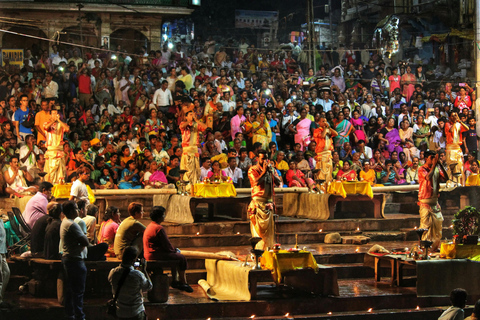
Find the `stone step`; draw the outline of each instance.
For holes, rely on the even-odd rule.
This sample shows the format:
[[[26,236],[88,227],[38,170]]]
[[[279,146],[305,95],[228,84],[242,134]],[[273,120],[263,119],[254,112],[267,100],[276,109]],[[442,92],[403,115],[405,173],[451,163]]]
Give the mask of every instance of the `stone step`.
[[[374,279],[374,270],[373,268],[362,263],[342,263],[340,264],[322,264],[325,266],[331,267],[336,269],[338,279]],[[207,275],[206,270],[203,268],[196,269],[190,268],[190,259],[189,261],[189,268],[186,272],[187,282],[191,284],[196,284],[201,279],[206,279]],[[385,277],[389,278],[391,275],[390,269],[381,266],[380,271],[381,277]],[[414,269],[405,269],[403,273],[405,277],[411,276],[415,276],[416,274]],[[259,280],[259,282],[271,283],[274,281],[269,277]],[[170,271],[165,272],[171,277]],[[253,266],[253,262],[249,261],[250,265]]]
[[[343,264],[364,264],[364,259],[365,253],[358,253],[354,252],[352,253],[347,253],[325,254],[314,254],[317,263],[326,265],[330,264],[334,264],[338,265]],[[196,258],[188,258],[188,266],[189,270],[192,269],[205,269],[205,260]],[[248,252],[249,247],[245,247],[245,252]]]
[[[189,247],[193,248],[198,247],[223,247],[245,245],[250,244],[249,240],[251,236],[250,232],[246,233],[226,234],[209,234],[187,235],[168,235],[174,247],[183,248]],[[284,245],[291,245],[296,243],[303,244],[323,243],[325,237],[328,232],[320,232],[315,232],[277,233],[275,241]],[[371,238],[370,242],[374,241],[374,239],[379,239],[383,241],[388,238],[376,236],[372,238],[369,234],[373,234],[372,232],[362,234],[361,232],[351,231],[331,231],[339,233],[342,236],[346,236],[363,235]],[[401,237],[389,238],[385,241],[390,241],[403,240],[405,233],[392,231],[391,233],[403,234]],[[376,234],[380,234],[384,232],[377,232]]]
[[[276,223],[277,232],[282,233],[307,232],[313,232],[322,230],[322,232],[343,231],[354,231],[358,229],[362,231],[393,230],[398,230],[402,228],[411,228],[418,227],[420,223],[418,215],[411,217],[407,216],[401,219],[390,219],[387,214],[387,219],[341,219],[335,220],[317,221],[302,219],[290,219],[286,220],[282,219]],[[178,235],[194,235],[198,233],[202,235],[209,234],[221,235],[232,234],[245,234],[250,232],[250,224],[246,221],[222,221],[216,222],[185,224],[186,225],[167,223],[164,226],[166,231],[169,236]]]
[[[363,235],[368,237],[372,240],[369,241],[372,243],[376,241],[406,241],[406,234],[405,232],[397,231],[366,231],[361,233]]]
[[[349,312],[343,312],[316,314],[303,314],[297,315],[296,313],[274,316],[255,316],[254,319],[261,320],[295,319],[308,320],[324,319],[355,320],[359,319],[362,320],[403,320],[407,319],[412,320],[437,320],[445,308],[435,307],[429,308],[421,308],[417,311],[416,308],[408,309],[382,309],[369,311],[369,309],[363,311]],[[229,320],[244,320],[246,317],[228,317]],[[226,318],[214,318],[221,320]],[[201,320],[199,318],[191,320]]]

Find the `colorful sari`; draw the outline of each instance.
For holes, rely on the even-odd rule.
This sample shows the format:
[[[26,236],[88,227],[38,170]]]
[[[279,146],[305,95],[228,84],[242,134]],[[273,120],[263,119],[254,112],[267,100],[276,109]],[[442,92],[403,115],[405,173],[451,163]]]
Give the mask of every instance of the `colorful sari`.
[[[360,119],[357,119],[351,118],[350,121],[355,130],[354,133],[359,142],[359,140],[361,140],[366,141],[366,137],[364,131],[362,130],[363,128],[363,120],[359,118]]]
[[[310,142],[310,132],[311,120],[307,118],[301,120],[296,124],[296,128],[297,132],[294,137],[295,141],[295,143],[299,143],[301,146],[301,150],[304,151]]]
[[[389,142],[389,143],[386,147],[386,148],[390,154],[394,151],[396,151],[399,155],[403,150],[404,149],[400,146],[401,140],[398,130],[394,128],[388,132],[385,136],[385,140],[386,138]]]
[[[238,114],[231,118],[231,132],[232,142],[235,138],[235,134],[238,132],[242,132],[242,128],[240,126],[241,122],[245,122],[246,120],[245,116],[242,115],[240,118]]]
[[[422,143],[428,144],[428,137],[422,137],[424,138],[417,137],[414,139],[414,143],[417,148],[419,148]],[[428,125],[423,124],[421,128],[418,129],[415,133],[415,134],[419,135],[423,135],[428,133],[429,131],[430,133],[430,129]]]
[[[360,179],[364,181],[369,182],[371,186],[375,185],[375,179],[376,175],[374,170],[373,169],[369,169],[366,173],[363,169],[360,173]]]
[[[335,148],[342,148],[345,142],[349,142],[349,135],[352,129],[352,126],[350,122],[344,119],[343,121],[336,125],[335,130],[338,134],[337,136],[333,138],[335,146]]]
[[[271,141],[272,137],[272,133],[270,127],[267,120],[264,121],[264,126],[266,129],[263,128],[257,131],[253,134],[253,144],[257,142],[261,142],[263,150],[268,150],[268,145]],[[260,127],[260,123],[256,120],[253,124],[253,130],[258,129],[256,128]]]
[[[404,84],[403,87],[403,95],[405,98],[407,103],[410,102],[410,99],[413,94],[415,90],[415,86],[416,78],[414,74],[410,73],[405,73],[401,78],[401,82],[410,82],[410,84]]]

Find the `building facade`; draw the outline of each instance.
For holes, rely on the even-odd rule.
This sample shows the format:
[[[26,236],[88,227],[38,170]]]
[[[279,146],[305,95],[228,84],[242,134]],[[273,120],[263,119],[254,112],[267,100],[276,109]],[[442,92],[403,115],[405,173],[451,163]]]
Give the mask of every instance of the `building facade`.
[[[190,0],[85,0],[80,3],[71,1],[33,0],[28,1],[16,0],[0,0],[0,29],[8,31],[0,33],[0,41],[2,48],[39,48],[45,50],[53,43],[40,39],[45,38],[96,47],[104,46],[113,50],[119,45],[130,52],[133,52],[144,46],[148,50],[158,50],[166,39],[162,37],[162,26],[166,22],[187,17],[194,11]]]

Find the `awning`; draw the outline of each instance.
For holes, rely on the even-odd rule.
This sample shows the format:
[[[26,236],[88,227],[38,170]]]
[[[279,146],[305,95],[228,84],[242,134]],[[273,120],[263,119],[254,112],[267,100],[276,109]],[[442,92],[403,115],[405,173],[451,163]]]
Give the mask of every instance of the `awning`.
[[[444,42],[447,36],[456,36],[461,38],[470,40],[474,40],[474,33],[473,29],[469,30],[460,31],[460,30],[452,28],[450,32],[448,33],[438,34],[434,34],[422,38],[422,42],[436,41],[437,42]]]

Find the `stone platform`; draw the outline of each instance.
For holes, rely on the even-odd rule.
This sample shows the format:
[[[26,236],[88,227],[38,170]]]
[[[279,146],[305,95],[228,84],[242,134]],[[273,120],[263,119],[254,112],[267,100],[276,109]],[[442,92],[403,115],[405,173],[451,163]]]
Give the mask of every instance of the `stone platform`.
[[[443,309],[449,305],[449,298],[417,298],[413,281],[409,287],[391,287],[387,270],[382,268],[382,282],[375,283],[373,269],[365,257],[370,245],[353,245],[299,244],[313,253],[317,262],[336,268],[339,279],[340,297],[315,296],[288,288],[277,288],[271,283],[265,282],[260,286],[257,300],[247,301],[215,301],[208,299],[202,289],[194,283],[205,276],[203,260],[197,259],[189,260],[188,279],[194,289],[194,293],[187,293],[171,288],[168,303],[159,304],[146,302],[147,313],[150,319],[247,319],[254,315],[256,319],[285,319],[288,312],[291,319],[383,319],[393,320],[400,319],[437,319]],[[20,295],[10,286],[7,299],[13,302],[14,308],[11,312],[0,311],[0,318],[11,319],[54,319],[63,317],[63,309],[54,298],[35,298],[26,294]],[[104,297],[92,292],[87,292],[85,301],[86,319],[107,319],[105,313],[105,304],[109,297]],[[224,247],[183,248],[212,252],[228,250],[238,255],[248,254],[249,246],[228,246]],[[377,243],[389,249],[411,247],[417,241],[386,241]],[[469,297],[469,304],[473,304],[478,297]]]
[[[219,302],[208,299],[201,288],[196,284],[199,279],[205,279],[206,275],[204,259],[188,259],[187,279],[194,289],[191,295],[171,288],[168,303],[145,303],[149,319],[247,319],[254,315],[256,319],[386,319],[390,320],[405,319],[436,319],[449,304],[448,298],[417,298],[415,287],[415,270],[406,270],[407,287],[390,287],[389,269],[381,268],[382,282],[376,283],[374,277],[373,261],[365,254],[373,244],[379,244],[389,249],[410,248],[418,241],[414,229],[420,225],[415,190],[407,193],[387,193],[387,203],[385,209],[385,219],[376,219],[349,213],[348,206],[338,205],[337,210],[341,212],[343,219],[319,221],[279,216],[276,240],[285,248],[293,247],[297,234],[299,247],[311,251],[317,262],[337,269],[340,297],[328,297],[314,296],[287,288],[276,288],[272,281],[260,284],[258,299],[246,302],[225,301]],[[230,251],[239,256],[248,254],[250,248],[248,240],[251,236],[248,222],[221,215],[209,220],[207,207],[196,210],[195,223],[187,224],[164,223],[166,230],[173,244],[181,249],[213,252]],[[6,299],[13,302],[14,308],[9,313],[0,309],[0,319],[49,319],[63,318],[63,309],[54,297],[35,298],[27,294],[19,294],[17,288],[31,277],[26,270],[21,270],[12,263],[12,276]],[[476,205],[479,200],[478,193],[479,188],[459,188],[450,193],[442,193],[441,200],[445,219],[443,231],[444,237],[452,238],[450,227],[453,213],[466,204]],[[95,292],[87,292],[85,301],[86,319],[107,319],[105,312],[105,303],[110,298]],[[129,201],[140,201],[144,203],[147,216],[143,223],[148,224],[152,195],[101,195],[109,205],[115,205],[125,209]],[[360,235],[370,238],[369,244],[323,244],[325,234],[338,231],[343,237]],[[9,200],[0,202],[4,210],[9,210]],[[282,197],[277,194],[277,206],[282,209]],[[469,297],[469,304],[473,304],[478,297]]]

